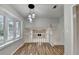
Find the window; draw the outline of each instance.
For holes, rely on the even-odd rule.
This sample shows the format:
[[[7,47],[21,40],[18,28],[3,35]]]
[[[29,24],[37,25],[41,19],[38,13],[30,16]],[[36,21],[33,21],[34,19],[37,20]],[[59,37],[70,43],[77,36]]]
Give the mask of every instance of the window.
[[[10,18],[6,19],[8,20],[8,40],[12,40],[14,36],[14,23],[13,19]]]
[[[16,38],[20,37],[21,30],[21,26],[20,21],[16,21]]]
[[[16,40],[21,38],[21,21],[20,20],[16,20],[16,18],[4,16],[2,15],[0,15],[0,45],[4,45],[3,44],[5,45],[6,43],[9,44],[9,42],[13,42],[16,41]]]
[[[4,37],[4,21],[3,16],[0,15],[0,43],[3,43]]]

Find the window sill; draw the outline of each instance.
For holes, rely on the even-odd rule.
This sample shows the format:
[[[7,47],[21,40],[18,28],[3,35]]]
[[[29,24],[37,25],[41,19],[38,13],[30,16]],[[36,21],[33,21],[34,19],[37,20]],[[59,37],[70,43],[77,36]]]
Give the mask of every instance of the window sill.
[[[0,46],[0,50],[4,48],[17,41],[21,39],[22,38],[18,39],[17,39],[6,43]]]

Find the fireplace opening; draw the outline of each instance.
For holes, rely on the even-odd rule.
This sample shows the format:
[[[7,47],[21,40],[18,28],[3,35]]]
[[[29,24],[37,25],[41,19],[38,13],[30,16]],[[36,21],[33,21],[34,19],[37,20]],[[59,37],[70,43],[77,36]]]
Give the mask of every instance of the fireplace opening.
[[[41,34],[38,34],[38,36],[41,36]]]

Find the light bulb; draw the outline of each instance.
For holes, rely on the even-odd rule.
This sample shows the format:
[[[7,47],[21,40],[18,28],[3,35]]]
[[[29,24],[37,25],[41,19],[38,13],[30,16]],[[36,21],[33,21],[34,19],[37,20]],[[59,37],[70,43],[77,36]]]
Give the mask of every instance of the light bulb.
[[[33,17],[29,14],[28,17],[29,18]]]
[[[35,13],[33,13],[32,16],[32,18],[35,18]]]
[[[29,20],[32,24],[32,18],[29,18]]]

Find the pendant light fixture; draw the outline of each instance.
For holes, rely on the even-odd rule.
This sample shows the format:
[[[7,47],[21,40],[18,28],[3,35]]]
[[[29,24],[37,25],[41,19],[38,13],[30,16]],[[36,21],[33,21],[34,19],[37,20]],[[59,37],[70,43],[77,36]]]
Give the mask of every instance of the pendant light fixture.
[[[35,5],[33,4],[28,4],[29,12],[28,17],[28,19],[32,24],[33,18],[34,20],[36,15],[34,11]]]

